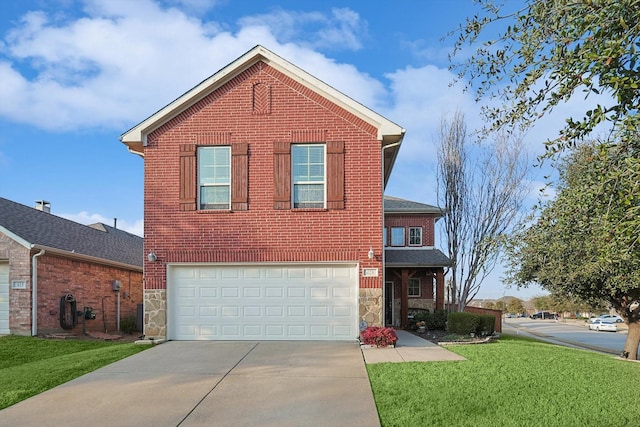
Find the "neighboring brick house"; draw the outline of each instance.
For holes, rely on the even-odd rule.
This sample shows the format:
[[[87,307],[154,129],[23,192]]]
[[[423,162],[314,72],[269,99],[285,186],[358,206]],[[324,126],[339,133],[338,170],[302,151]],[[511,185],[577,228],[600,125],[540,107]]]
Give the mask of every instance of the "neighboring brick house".
[[[406,130],[358,103],[261,46],[257,46],[121,136],[121,141],[133,152],[144,157],[144,202],[145,246],[144,295],[146,336],[181,340],[207,339],[216,340],[356,340],[362,320],[369,325],[384,325],[383,193]]]
[[[445,214],[440,208],[426,204],[385,196],[384,201],[384,230],[383,235],[385,251],[385,324],[403,327],[407,325],[408,314],[411,309],[427,309],[431,311],[445,308],[444,271],[450,264],[450,260],[439,250],[435,248],[435,222]]]
[[[119,320],[137,315],[137,306],[142,303],[143,241],[140,237],[101,223],[86,226],[51,214],[48,202],[41,201],[35,209],[0,197],[0,334],[37,335],[66,332],[76,335],[82,334],[83,330],[116,333]],[[83,326],[83,316],[77,312],[89,312],[84,307],[91,307],[96,318],[86,320]]]

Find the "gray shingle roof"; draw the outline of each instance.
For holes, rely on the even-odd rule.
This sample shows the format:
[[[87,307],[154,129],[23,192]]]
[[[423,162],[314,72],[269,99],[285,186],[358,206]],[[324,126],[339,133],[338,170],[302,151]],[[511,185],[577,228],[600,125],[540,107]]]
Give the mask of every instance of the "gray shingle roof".
[[[384,196],[384,209],[386,213],[407,213],[434,214],[439,216],[443,216],[443,211],[439,207],[427,204],[411,201],[390,196]]]
[[[89,226],[80,224],[0,197],[0,226],[14,234],[30,244],[37,246],[42,246],[138,267],[142,268],[144,259],[143,238],[101,223]]]
[[[417,267],[446,267],[450,265],[450,261],[448,257],[438,249],[385,249],[385,267],[406,267],[410,266]]]

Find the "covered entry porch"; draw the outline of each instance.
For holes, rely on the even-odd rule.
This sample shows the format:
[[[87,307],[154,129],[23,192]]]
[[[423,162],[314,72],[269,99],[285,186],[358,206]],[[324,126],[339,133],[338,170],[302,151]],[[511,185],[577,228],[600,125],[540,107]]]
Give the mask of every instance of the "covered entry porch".
[[[430,249],[385,249],[385,281],[384,286],[385,308],[385,325],[403,328],[407,327],[410,309],[427,309],[431,311],[445,309],[445,291],[444,280],[445,268],[449,266],[450,261],[440,250],[428,248]]]

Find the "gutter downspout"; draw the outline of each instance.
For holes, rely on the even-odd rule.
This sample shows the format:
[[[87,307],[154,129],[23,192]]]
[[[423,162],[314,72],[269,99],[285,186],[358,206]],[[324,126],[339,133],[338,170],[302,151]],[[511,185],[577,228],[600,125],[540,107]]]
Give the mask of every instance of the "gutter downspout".
[[[387,320],[391,320],[391,324],[393,327],[393,319],[387,319],[386,318],[386,292],[385,288],[386,284],[386,271],[385,248],[383,243],[382,251],[381,255],[382,263],[382,275],[383,285],[382,304],[383,313],[382,324],[383,328],[387,323]],[[382,225],[382,233],[384,236],[385,224],[384,196],[385,185],[384,184],[384,161],[385,157],[384,153],[386,149],[398,146],[402,143],[402,137],[399,141],[382,147],[381,156],[382,154],[381,169],[381,175],[383,186],[382,213],[383,218]],[[392,317],[393,315],[393,303],[392,305]],[[384,237],[383,240],[384,243]]]
[[[45,249],[41,249],[39,253],[32,255],[32,281],[31,285],[32,293],[32,325],[31,332],[32,336],[37,336],[37,279],[37,258],[45,253]]]

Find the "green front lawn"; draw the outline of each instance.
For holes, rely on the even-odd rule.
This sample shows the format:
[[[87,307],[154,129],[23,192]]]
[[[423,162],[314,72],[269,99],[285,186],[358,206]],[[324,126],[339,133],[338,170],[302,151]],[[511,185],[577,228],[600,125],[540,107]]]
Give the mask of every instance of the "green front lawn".
[[[562,347],[522,338],[504,336],[497,342],[489,344],[451,346],[450,350],[465,357],[466,361],[453,362],[399,363],[372,364],[367,366],[382,426],[533,426],[639,426],[640,422],[640,363],[622,361],[606,355]]]
[[[5,336],[0,338],[0,409],[4,408],[106,365],[144,350],[147,346],[125,343],[82,340],[57,340],[18,336]]]

